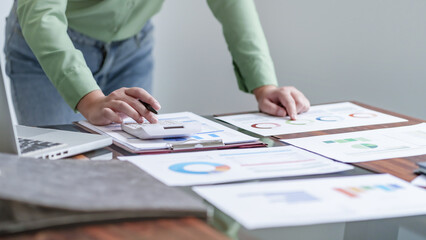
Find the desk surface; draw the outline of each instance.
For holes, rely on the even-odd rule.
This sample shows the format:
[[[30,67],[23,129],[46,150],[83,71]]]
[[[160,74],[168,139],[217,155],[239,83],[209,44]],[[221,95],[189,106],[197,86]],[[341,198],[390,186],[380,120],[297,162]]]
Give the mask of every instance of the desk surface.
[[[179,219],[159,219],[129,222],[101,224],[92,224],[83,226],[69,227],[65,227],[43,230],[32,233],[20,234],[2,237],[0,239],[5,240],[46,240],[67,239],[80,240],[84,239],[89,240],[101,240],[152,239],[159,240],[163,239],[184,240],[216,240],[229,239],[222,234],[218,232],[200,220],[195,218],[183,218]]]
[[[223,235],[215,230],[202,221],[194,218],[183,218],[179,219],[160,219],[132,222],[100,224],[95,224],[84,226],[69,227],[49,230],[42,230],[37,232],[10,236],[1,238],[0,239],[13,240],[17,239],[21,240],[34,239],[109,239],[113,240],[118,239],[201,239],[205,240],[212,239],[228,239]],[[409,182],[417,176],[413,172],[416,168],[415,161],[426,161],[426,155],[412,157],[398,158],[360,163],[353,164],[358,167],[352,174],[363,174],[363,169],[368,170],[366,172],[389,173]],[[305,133],[290,134],[280,137],[287,138],[313,136],[336,133],[384,128],[410,125],[425,122],[422,120],[399,114],[356,102],[354,103],[377,111],[407,119],[408,122],[397,123],[382,125],[376,125],[350,128],[311,132]],[[246,235],[243,239],[256,239]],[[265,141],[272,142],[270,138],[264,138]],[[282,143],[275,142],[276,146]],[[120,151],[114,154],[121,155]],[[235,127],[225,124],[235,129]],[[111,149],[117,150],[115,147]]]

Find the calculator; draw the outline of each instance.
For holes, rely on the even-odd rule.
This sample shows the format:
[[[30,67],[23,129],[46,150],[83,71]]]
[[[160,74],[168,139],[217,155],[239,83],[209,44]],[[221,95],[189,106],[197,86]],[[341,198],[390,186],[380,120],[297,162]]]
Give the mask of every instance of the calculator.
[[[142,124],[134,123],[122,123],[122,130],[138,138],[143,139],[173,138],[174,137],[185,137],[193,135],[201,131],[201,123],[197,122],[184,122],[164,120],[160,120],[159,122],[154,124],[148,123],[140,123]]]

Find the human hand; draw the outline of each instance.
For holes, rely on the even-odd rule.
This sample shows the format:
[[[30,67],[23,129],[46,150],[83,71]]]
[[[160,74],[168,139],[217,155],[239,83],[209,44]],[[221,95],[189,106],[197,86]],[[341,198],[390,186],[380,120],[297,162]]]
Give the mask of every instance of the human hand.
[[[264,112],[268,114],[279,116],[283,117],[288,115],[293,120],[295,120],[298,113],[302,113],[308,111],[310,104],[309,100],[298,90],[294,87],[278,87],[271,85],[266,85],[255,89],[253,92],[258,102],[260,111]]]
[[[158,121],[157,117],[151,112],[141,103],[138,101],[140,100],[151,105],[155,110],[159,110],[161,107],[157,100],[142,88],[132,87],[134,88],[121,88],[112,92],[107,96],[104,95],[101,90],[95,90],[84,96],[77,105],[77,110],[91,123],[95,125],[105,125],[113,122],[118,123],[122,123],[122,119],[126,116],[129,116],[137,122],[142,123],[144,118],[153,123],[157,123]]]

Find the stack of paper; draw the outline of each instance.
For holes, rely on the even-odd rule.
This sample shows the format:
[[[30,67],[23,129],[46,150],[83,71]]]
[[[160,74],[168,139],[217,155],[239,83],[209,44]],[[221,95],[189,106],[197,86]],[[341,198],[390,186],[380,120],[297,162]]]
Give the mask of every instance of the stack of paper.
[[[421,187],[426,188],[426,175],[421,175],[417,177],[411,182],[411,184]]]
[[[238,127],[255,133],[263,136],[267,136],[297,133],[333,129],[381,124],[384,124],[407,121],[407,120],[368,109],[349,102],[343,103],[329,104],[312,106],[308,112],[298,115],[297,120],[293,121],[287,118],[271,116],[266,114],[260,113],[242,114],[218,117],[216,118]]]
[[[426,214],[426,191],[390,175],[383,174],[319,179],[284,181],[249,183],[199,187],[194,187],[193,190],[208,201],[249,229],[307,225],[326,223],[356,221],[398,217],[420,215]]]
[[[150,150],[156,150],[169,149],[171,144],[182,142],[189,140],[204,140],[221,139],[225,145],[236,144],[256,143],[258,139],[244,134],[204,118],[190,112],[183,112],[179,113],[165,114],[158,115],[158,120],[168,120],[186,122],[200,122],[203,130],[195,135],[187,138],[173,138],[149,140],[145,140],[139,139],[121,130],[121,124],[112,124],[105,126],[95,126],[86,121],[80,121],[79,124],[91,131],[111,136],[116,144],[131,152],[135,153],[146,152]],[[125,122],[134,122],[132,119],[128,118]]]
[[[132,163],[166,184],[172,186],[189,186],[283,177],[333,173],[353,169],[352,166],[336,162],[326,157],[345,162],[356,162],[426,154],[426,122],[417,125],[293,139],[281,140],[296,146],[286,146],[270,148],[242,149],[170,154],[166,155],[143,155],[118,158]],[[356,221],[426,214],[426,192],[388,174],[317,179],[247,183],[216,186],[194,187],[193,190],[205,199],[249,229],[304,225],[339,222]],[[348,102],[315,106],[307,113],[301,114],[295,122],[281,117],[269,116],[261,113],[236,115],[217,118],[242,128],[266,136],[379,124],[402,122],[407,120],[371,110]],[[159,120],[170,120],[186,122],[198,121],[203,127],[201,132],[189,138],[176,138],[153,140],[144,140],[138,139],[123,132],[118,124],[100,127],[91,125],[87,122],[80,122],[81,125],[93,131],[111,136],[117,144],[133,152],[143,152],[167,149],[171,143],[180,141],[222,139],[225,144],[255,144],[259,140],[188,112],[159,115]]]

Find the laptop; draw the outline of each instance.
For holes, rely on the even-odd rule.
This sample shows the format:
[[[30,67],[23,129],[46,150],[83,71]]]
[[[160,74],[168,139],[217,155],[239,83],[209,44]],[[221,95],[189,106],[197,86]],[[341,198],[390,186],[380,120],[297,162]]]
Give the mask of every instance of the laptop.
[[[6,91],[3,75],[3,72],[0,65],[0,152],[15,154],[23,156],[47,159],[58,159],[67,157],[90,151],[108,146],[112,144],[112,139],[107,136],[85,133],[57,130],[40,128],[17,125],[11,115],[12,103]]]

